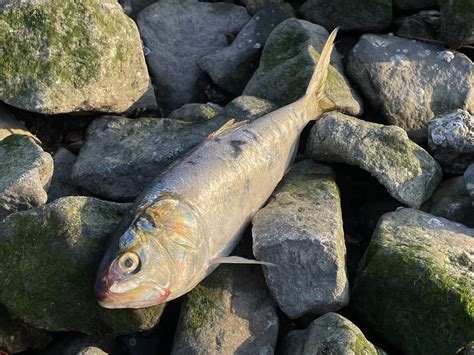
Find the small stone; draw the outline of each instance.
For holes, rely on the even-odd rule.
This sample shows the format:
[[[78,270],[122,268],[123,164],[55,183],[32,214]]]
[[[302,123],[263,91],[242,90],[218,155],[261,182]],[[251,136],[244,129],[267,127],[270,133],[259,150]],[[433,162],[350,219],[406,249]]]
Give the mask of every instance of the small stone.
[[[428,142],[430,150],[434,157],[440,164],[446,172],[453,174],[461,174],[474,159],[474,116],[467,111],[457,110],[456,111],[438,116],[429,122],[428,129]]]
[[[332,162],[341,162],[357,166],[369,172],[383,185],[392,196],[401,202],[414,207],[418,207],[429,198],[441,179],[441,170],[437,162],[423,149],[411,141],[404,130],[395,126],[386,126],[361,120],[338,113],[330,113],[317,120],[311,131],[306,148],[308,156],[317,160]]]
[[[184,121],[188,121],[195,122],[206,121],[216,116],[223,111],[222,107],[218,105],[210,103],[206,104],[192,103],[194,104],[186,104],[170,113],[169,118],[176,119]]]
[[[416,14],[402,18],[401,22],[400,27],[397,32],[396,32],[398,36],[404,37],[421,39],[430,40],[436,40],[439,29],[441,24],[441,20],[439,11],[432,10],[430,11],[422,11]]]
[[[474,230],[457,223],[413,209],[404,208],[384,215],[380,220],[361,265],[360,272],[352,294],[352,303],[358,319],[368,325],[369,329],[400,352],[410,354],[454,354],[460,348],[474,338]]]
[[[48,201],[51,202],[61,197],[79,195],[78,191],[72,181],[71,176],[72,170],[77,158],[77,156],[68,150],[60,147],[56,153],[55,153],[53,158],[54,164],[54,171],[48,191]]]
[[[111,310],[100,307],[95,299],[93,290],[97,269],[106,247],[109,236],[117,227],[122,217],[130,206],[123,204],[102,201],[94,198],[74,196],[62,198],[44,206],[10,215],[0,222],[0,259],[2,263],[0,267],[0,303],[5,306],[12,318],[19,319],[36,328],[51,331],[77,331],[92,335],[116,335],[152,329],[157,323],[163,310],[163,305],[140,309]]]
[[[13,134],[26,135],[32,137],[37,143],[41,142],[25,127],[23,123],[14,118],[14,116],[10,114],[4,105],[0,103],[0,140],[4,139],[4,138]]]
[[[301,6],[300,11],[303,18],[314,23],[321,25],[330,30],[338,27],[344,31],[379,31],[388,27],[392,18],[392,1],[388,0],[354,0],[350,1],[342,0],[308,0]]]
[[[427,141],[428,123],[436,116],[459,109],[470,111],[474,109],[474,66],[469,58],[458,52],[446,51],[434,45],[400,38],[394,36],[366,34],[362,36],[357,44],[351,51],[348,57],[347,71],[349,76],[360,88],[364,94],[374,107],[382,112],[387,123],[397,125],[406,130],[411,139],[418,143]],[[402,60],[389,60],[396,57],[398,51],[403,48],[407,49]]]
[[[36,144],[32,138],[24,135],[11,135],[0,141],[0,220],[9,214],[17,211],[32,208],[46,203],[48,197],[46,191],[49,185],[53,171],[53,160],[49,154],[45,152]]]
[[[279,106],[284,106],[295,101],[304,95],[322,49],[328,36],[328,32],[322,27],[303,20],[288,19],[277,26],[267,39],[258,68],[244,90],[244,95],[250,95],[264,98],[273,102]],[[362,102],[356,93],[351,89],[350,84],[344,74],[344,70],[338,53],[334,49],[325,92],[327,97],[335,105],[336,109],[352,115],[359,115],[362,111]]]
[[[267,205],[257,213],[253,220],[253,250],[257,259],[273,263],[279,267],[263,267],[267,285],[282,311],[288,316],[293,319],[309,314],[323,314],[327,312],[339,310],[349,302],[349,287],[346,272],[345,257],[346,253],[339,194],[332,169],[309,161],[304,161],[294,165],[276,189]]]
[[[325,354],[353,354],[376,355],[380,354],[373,344],[366,339],[364,335],[358,327],[350,321],[337,313],[328,313],[313,321],[308,328],[301,330],[295,330],[288,333],[284,341],[282,355],[302,355]]]
[[[93,111],[119,113],[127,111],[147,90],[149,78],[137,28],[133,21],[126,16],[116,0],[66,1],[58,0],[24,1],[6,0],[0,3],[0,50],[2,57],[0,64],[0,100],[22,109],[47,114],[55,114],[82,111]]]
[[[470,195],[470,196],[474,198],[474,163],[472,163],[466,170],[464,173],[463,178],[464,178],[465,186]]]

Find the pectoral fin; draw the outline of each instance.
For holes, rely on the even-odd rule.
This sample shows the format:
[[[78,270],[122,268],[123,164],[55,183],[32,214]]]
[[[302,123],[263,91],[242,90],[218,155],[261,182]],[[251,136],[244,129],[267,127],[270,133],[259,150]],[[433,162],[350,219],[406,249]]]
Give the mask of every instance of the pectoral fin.
[[[272,263],[263,261],[248,259],[242,257],[236,256],[230,256],[228,257],[211,259],[210,263],[213,264],[256,264],[268,266],[272,267],[276,267],[277,265]]]
[[[230,119],[230,120],[226,122],[223,126],[216,131],[210,134],[207,138],[207,140],[211,140],[225,135],[231,133],[245,125],[248,124],[248,120],[242,121],[237,121],[234,119]]]

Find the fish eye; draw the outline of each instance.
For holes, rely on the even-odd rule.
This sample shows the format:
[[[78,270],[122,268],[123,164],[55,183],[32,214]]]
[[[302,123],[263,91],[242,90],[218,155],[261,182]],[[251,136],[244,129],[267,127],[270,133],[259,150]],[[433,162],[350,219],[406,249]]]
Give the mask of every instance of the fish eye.
[[[132,252],[127,252],[120,256],[118,260],[118,265],[121,271],[128,274],[137,271],[140,265],[140,259],[138,255],[136,253]]]

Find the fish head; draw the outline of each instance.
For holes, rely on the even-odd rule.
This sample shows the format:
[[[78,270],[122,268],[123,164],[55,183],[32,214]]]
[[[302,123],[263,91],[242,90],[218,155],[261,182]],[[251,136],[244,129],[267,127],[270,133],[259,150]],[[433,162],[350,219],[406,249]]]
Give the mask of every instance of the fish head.
[[[160,200],[136,211],[135,216],[125,231],[112,240],[102,261],[96,281],[95,291],[99,304],[106,308],[140,308],[160,304],[180,296],[192,271],[189,264],[198,247],[195,242],[199,240],[194,215],[188,207],[176,200]]]

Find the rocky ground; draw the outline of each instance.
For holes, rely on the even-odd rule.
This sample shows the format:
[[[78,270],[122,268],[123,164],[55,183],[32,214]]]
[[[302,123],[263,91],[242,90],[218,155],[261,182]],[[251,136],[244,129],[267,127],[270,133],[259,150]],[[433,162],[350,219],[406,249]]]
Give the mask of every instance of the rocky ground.
[[[474,354],[474,64],[474,2],[470,0],[292,0],[288,1],[252,0],[203,1],[189,0],[83,0],[2,0],[0,10],[0,352],[34,354],[337,354]],[[165,305],[135,310],[110,310],[99,307],[93,295],[94,278],[108,239],[133,201],[153,178],[229,120],[254,120],[303,96],[329,30],[340,27],[324,93],[337,109],[322,116],[302,133],[297,160],[265,206],[257,214],[234,254],[277,263],[277,268],[248,265],[222,265],[190,293]]]

